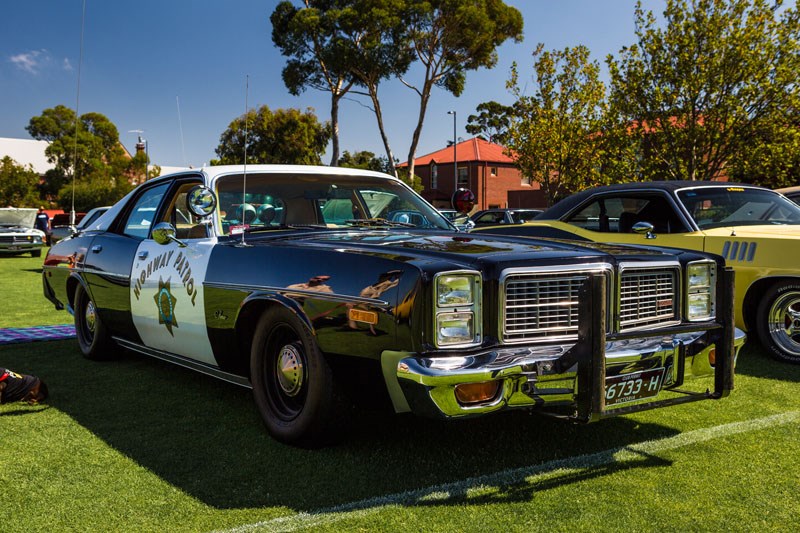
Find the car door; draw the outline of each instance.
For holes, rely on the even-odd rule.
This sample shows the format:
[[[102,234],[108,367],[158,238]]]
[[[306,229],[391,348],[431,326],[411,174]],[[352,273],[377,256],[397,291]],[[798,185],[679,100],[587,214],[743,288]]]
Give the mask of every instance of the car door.
[[[576,228],[575,233],[594,241],[684,248],[704,250],[704,236],[702,232],[692,230],[686,219],[669,196],[659,191],[647,192],[619,192],[589,198],[585,203],[564,218],[564,222]],[[647,222],[653,225],[653,231],[651,236],[633,231],[633,226],[639,222]]]
[[[176,228],[176,237],[179,242],[160,244],[153,240],[151,233],[139,242],[133,263],[129,298],[133,321],[138,335],[146,347],[217,366],[207,332],[203,285],[208,263],[216,241],[209,221],[200,220],[187,209],[186,198],[188,191],[201,183],[200,178],[189,178],[177,182],[164,199],[158,216],[153,225],[167,221]]]
[[[136,342],[140,341],[131,317],[130,297],[131,271],[137,249],[143,238],[147,236],[158,207],[170,184],[163,182],[141,189],[135,197],[131,198],[130,206],[108,230],[97,234],[92,240],[85,258],[85,278],[101,319],[112,334]]]

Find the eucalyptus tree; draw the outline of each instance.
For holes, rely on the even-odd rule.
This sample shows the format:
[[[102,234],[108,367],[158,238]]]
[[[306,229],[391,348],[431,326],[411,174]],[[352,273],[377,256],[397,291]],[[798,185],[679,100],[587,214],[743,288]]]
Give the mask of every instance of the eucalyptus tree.
[[[339,159],[339,108],[341,100],[353,86],[353,78],[349,68],[351,63],[347,53],[348,47],[347,36],[343,34],[340,25],[340,15],[353,2],[334,0],[304,0],[301,7],[296,7],[292,2],[284,0],[278,4],[270,17],[272,25],[272,40],[275,45],[288,60],[282,72],[283,81],[290,93],[296,96],[308,88],[329,92],[331,96],[331,135],[332,143],[331,166],[336,166]]]
[[[501,0],[407,0],[408,11],[405,16],[410,45],[421,67],[422,79],[415,83],[403,77],[401,81],[416,93],[419,99],[417,122],[413,132],[408,156],[409,174],[414,176],[414,160],[432,91],[435,86],[458,96],[464,91],[467,71],[493,67],[497,61],[497,47],[509,39],[519,42],[522,38],[523,21],[521,13]]]
[[[548,205],[569,193],[606,182],[600,170],[602,135],[599,134],[605,111],[605,88],[599,77],[599,63],[590,60],[589,50],[583,45],[561,51],[546,51],[540,43],[533,54],[534,86],[533,94],[525,95],[525,84],[520,88],[518,66],[514,64],[507,87],[515,98],[514,111],[505,137],[507,150],[514,156],[516,164],[524,175],[541,184]]]
[[[408,8],[408,0],[352,0],[348,8],[342,10],[340,19],[343,31],[347,36],[346,42],[348,49],[347,55],[349,66],[349,70],[360,90],[354,89],[353,93],[365,95],[370,99],[372,110],[375,116],[385,151],[388,171],[397,176],[394,157],[384,119],[379,93],[379,86],[386,80],[401,76],[407,72],[415,57],[408,36],[407,22]]]
[[[667,0],[661,23],[651,11],[645,11],[639,2],[635,8],[636,44],[622,49],[618,58],[608,57],[611,84],[610,107],[618,112],[617,131],[625,131],[627,141],[636,145],[627,152],[633,156],[641,178],[707,180],[729,172],[732,164],[756,144],[769,139],[796,143],[795,137],[783,130],[798,126],[786,118],[797,103],[798,39],[800,26],[796,6],[784,8],[782,0]],[[767,130],[773,132],[768,136],[760,135]]]
[[[465,130],[470,134],[483,136],[488,141],[500,144],[504,144],[512,117],[515,111],[513,106],[507,106],[494,101],[482,102],[476,106],[477,115],[468,115]]]

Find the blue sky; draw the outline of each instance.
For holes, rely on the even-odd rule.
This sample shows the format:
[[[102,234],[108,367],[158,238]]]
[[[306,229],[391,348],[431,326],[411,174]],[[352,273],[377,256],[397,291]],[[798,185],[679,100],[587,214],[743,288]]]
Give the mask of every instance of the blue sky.
[[[166,166],[200,166],[212,159],[220,136],[232,119],[245,112],[245,77],[250,77],[249,108],[266,104],[271,108],[313,108],[321,121],[329,118],[329,95],[311,90],[295,97],[288,93],[280,76],[285,60],[272,45],[269,17],[278,0],[138,0],[134,2],[87,0],[80,86],[80,113],[99,112],[110,118],[118,127],[122,141],[132,152],[137,136],[129,130],[144,130],[152,162]],[[499,60],[495,69],[469,72],[465,91],[459,99],[441,90],[434,91],[416,156],[441,149],[453,135],[453,118],[446,111],[457,111],[457,136],[469,138],[464,128],[466,119],[482,101],[512,102],[505,88],[511,62],[519,63],[521,75],[531,78],[531,53],[540,41],[549,50],[584,44],[602,64],[606,55],[634,42],[633,10],[636,0],[505,0],[522,12],[525,22],[523,43],[507,43],[499,49]],[[25,128],[31,118],[47,108],[62,104],[75,109],[77,93],[82,0],[28,0],[5,4],[0,22],[0,137],[30,138]],[[380,88],[392,151],[402,161],[406,160],[419,105],[416,95],[396,81],[388,81]],[[355,98],[344,102],[341,109],[341,150],[368,150],[382,156],[384,152],[373,113]],[[664,0],[644,0],[644,6],[660,14]],[[420,79],[413,71],[408,74],[411,81]]]

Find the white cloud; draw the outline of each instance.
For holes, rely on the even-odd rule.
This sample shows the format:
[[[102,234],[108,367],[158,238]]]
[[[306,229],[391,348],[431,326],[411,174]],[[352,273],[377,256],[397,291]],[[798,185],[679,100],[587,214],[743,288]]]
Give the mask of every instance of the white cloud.
[[[34,50],[10,56],[9,60],[20,69],[31,74],[37,74],[45,67],[52,63],[52,59],[48,51],[44,49],[39,50]]]
[[[72,72],[73,68],[69,59],[64,57],[63,61],[62,66],[63,64],[63,70]]]

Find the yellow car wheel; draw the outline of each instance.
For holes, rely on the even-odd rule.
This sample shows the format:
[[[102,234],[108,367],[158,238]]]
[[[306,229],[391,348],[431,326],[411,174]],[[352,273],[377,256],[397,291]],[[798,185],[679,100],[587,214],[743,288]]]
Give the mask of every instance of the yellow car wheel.
[[[779,282],[772,286],[766,293],[758,306],[757,317],[757,330],[762,343],[779,360],[795,363],[800,363],[800,284],[796,282]]]

